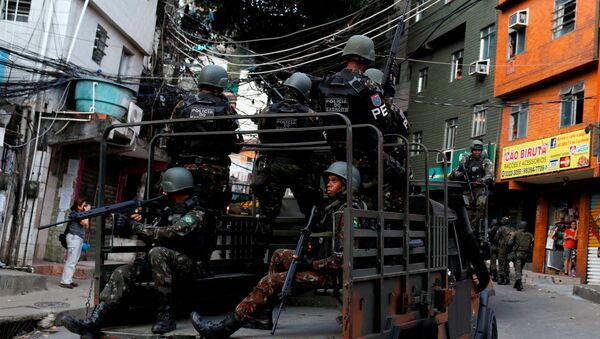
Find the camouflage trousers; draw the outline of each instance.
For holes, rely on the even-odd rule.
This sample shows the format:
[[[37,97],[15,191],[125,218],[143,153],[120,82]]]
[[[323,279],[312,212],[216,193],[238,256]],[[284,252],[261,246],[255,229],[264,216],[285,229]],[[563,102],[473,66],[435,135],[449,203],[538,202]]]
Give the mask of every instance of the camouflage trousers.
[[[251,293],[242,300],[236,307],[235,312],[238,318],[245,322],[253,320],[253,316],[263,310],[265,307],[272,306],[278,301],[277,296],[281,290],[285,281],[289,267],[292,261],[293,250],[285,249],[279,249],[273,253],[270,263],[268,274],[259,281]],[[341,270],[324,270],[319,272],[313,271],[296,272],[291,290],[291,294],[299,294],[319,287],[336,286],[341,283]]]
[[[472,194],[469,190],[462,192],[466,203],[470,221],[473,229],[476,234],[479,234],[480,219],[481,220],[485,219],[487,200],[487,191],[485,187],[473,187]]]
[[[510,270],[509,265],[508,256],[510,249],[508,246],[504,246],[500,245],[499,247],[498,245],[498,272],[499,276],[504,276],[508,278],[510,277]]]
[[[517,280],[522,279],[522,271],[525,264],[527,260],[528,254],[528,252],[524,251],[516,251],[516,259],[514,264],[515,272],[515,279]]]
[[[499,249],[498,251],[498,246],[494,245],[493,244],[490,248],[490,270],[496,270],[497,272],[497,265],[498,255]]]
[[[199,198],[207,203],[210,209],[224,213],[231,200],[231,190],[229,174],[230,162],[229,158],[217,159],[210,158],[208,159],[197,157],[195,158],[187,158],[183,160],[182,167],[186,168],[192,173],[196,187],[196,193]]]
[[[99,295],[100,300],[108,305],[117,307],[128,301],[128,299],[138,287],[137,285],[142,282],[154,281],[156,290],[160,295],[163,302],[172,295],[174,281],[183,286],[196,280],[201,274],[202,266],[185,255],[164,247],[153,247],[148,254],[148,260],[136,260],[134,263],[120,266],[112,273],[108,282]]]
[[[274,220],[279,214],[282,204],[283,197],[287,188],[290,188],[299,205],[300,209],[303,214],[308,215],[312,206],[316,202],[311,174],[306,164],[297,160],[286,157],[278,156],[262,155],[257,162],[257,173],[253,187],[254,193],[259,200],[261,213],[267,217]]]

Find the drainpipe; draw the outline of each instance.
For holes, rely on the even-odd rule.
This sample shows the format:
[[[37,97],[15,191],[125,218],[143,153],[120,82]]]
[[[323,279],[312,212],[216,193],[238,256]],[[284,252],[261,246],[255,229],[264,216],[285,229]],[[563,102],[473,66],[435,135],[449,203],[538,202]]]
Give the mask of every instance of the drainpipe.
[[[66,63],[69,63],[72,53],[77,36],[85,13],[89,2],[89,0],[85,0],[82,11],[79,17],[70,45],[66,59]]]

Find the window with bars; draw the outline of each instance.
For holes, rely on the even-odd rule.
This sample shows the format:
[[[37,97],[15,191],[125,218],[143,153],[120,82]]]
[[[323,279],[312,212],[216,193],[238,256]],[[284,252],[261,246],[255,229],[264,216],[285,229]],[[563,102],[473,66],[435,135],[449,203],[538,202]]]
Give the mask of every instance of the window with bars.
[[[451,76],[450,81],[452,82],[453,81],[462,79],[463,63],[463,49],[452,54],[452,63]]]
[[[555,9],[553,13],[552,24],[552,28],[553,40],[561,36],[574,30],[575,29],[576,9],[576,0],[554,0],[554,7]]]
[[[411,142],[414,143],[422,143],[423,141],[422,132],[423,131],[413,132]],[[418,150],[420,149],[419,146],[415,145],[411,145],[410,148],[411,149],[410,154],[411,156],[415,156],[419,154]]]
[[[458,125],[458,118],[454,118],[452,119],[446,120],[445,125],[445,129],[444,140],[443,149],[447,150],[448,149],[453,149],[455,145],[455,139],[457,131]]]
[[[428,68],[424,68],[420,70],[419,71],[419,75],[417,87],[417,93],[419,93],[423,91],[423,90],[427,88],[428,76]]]
[[[488,26],[481,30],[480,35],[480,51],[479,60],[491,59],[493,57],[495,50],[495,25],[493,24]]]
[[[476,137],[485,135],[486,131],[487,108],[481,105],[476,105],[474,108],[472,126],[472,130],[471,137]]]
[[[93,49],[92,58],[99,66],[103,58],[106,55],[105,50],[107,46],[107,41],[109,38],[106,30],[102,26],[98,24],[97,27],[94,45]]]
[[[519,138],[523,138],[527,136],[528,112],[528,102],[525,102],[518,105],[513,105],[511,108],[511,112],[509,128],[509,140],[514,140]]]
[[[24,22],[28,22],[28,18],[30,13],[31,7],[31,0],[5,0],[4,2],[0,1],[0,4],[2,4],[1,14],[0,18],[3,20],[15,21]]]
[[[580,83],[561,89],[559,93],[561,100],[561,106],[560,127],[565,127],[577,124],[582,123],[583,119],[584,97],[584,82],[580,82]]]

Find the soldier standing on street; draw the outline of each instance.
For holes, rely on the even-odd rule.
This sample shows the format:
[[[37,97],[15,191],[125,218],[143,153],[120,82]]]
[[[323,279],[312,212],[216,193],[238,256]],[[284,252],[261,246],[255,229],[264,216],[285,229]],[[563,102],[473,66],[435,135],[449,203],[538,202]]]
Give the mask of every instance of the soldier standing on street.
[[[347,166],[346,162],[335,162],[323,173],[327,180],[327,196],[329,200],[319,224],[313,232],[313,246],[309,246],[310,251],[303,257],[298,265],[292,290],[294,294],[305,292],[318,287],[329,286],[340,286],[342,279],[342,270],[343,259],[341,254],[342,250],[338,248],[334,250],[331,237],[334,236],[339,240],[343,239],[343,216],[338,213],[346,208],[346,192],[348,179]],[[244,324],[252,320],[262,309],[274,305],[278,300],[277,296],[283,286],[294,250],[280,249],[273,254],[269,269],[269,274],[261,279],[250,294],[237,306],[234,312],[218,323],[208,322],[195,312],[191,314],[193,327],[205,338],[228,338]],[[352,181],[352,190],[356,192],[360,183],[360,172],[353,166],[351,175]],[[353,202],[353,208],[360,209],[365,209],[366,205],[356,198]],[[338,226],[333,235],[332,226],[335,221]]]
[[[256,163],[257,173],[252,187],[254,193],[260,202],[260,213],[267,218],[267,224],[261,226],[260,235],[268,240],[273,225],[280,212],[283,197],[287,187],[290,187],[297,201],[301,211],[305,216],[309,215],[311,207],[321,198],[322,193],[315,188],[319,183],[311,183],[310,175],[312,170],[311,151],[261,151]],[[307,113],[312,112],[308,105],[311,83],[310,79],[305,73],[295,72],[284,82],[285,92],[283,100],[269,105],[264,112],[269,114],[288,113]],[[310,127],[317,127],[316,121],[308,117],[283,117],[279,118],[263,118],[258,121],[258,130],[273,129],[279,130]],[[306,142],[323,140],[322,132],[265,133],[259,133],[260,144],[281,143],[289,142],[291,136],[298,142]]]
[[[533,235],[527,231],[527,221],[521,221],[518,230],[514,232],[509,241],[508,245],[512,247],[516,254],[515,267],[515,277],[516,281],[513,287],[519,291],[523,291],[522,278],[522,270],[532,249],[531,247],[533,243]]]
[[[158,300],[159,304],[157,319],[152,328],[152,333],[161,334],[174,330],[176,325],[173,307],[173,285],[182,286],[201,277],[204,265],[199,248],[209,245],[211,237],[207,235],[207,225],[204,212],[201,210],[197,199],[191,195],[194,188],[194,179],[188,170],[176,167],[168,170],[164,173],[161,183],[162,190],[172,202],[168,215],[158,222],[158,227],[150,226],[140,223],[142,217],[137,214],[131,215],[132,221],[125,216],[115,217],[115,227],[131,227],[131,232],[151,240],[154,247],[150,250],[145,260],[137,260],[132,263],[118,267],[111,275],[99,296],[100,303],[96,306],[88,319],[76,320],[67,314],[61,321],[68,330],[86,337],[96,337],[110,313],[128,302],[138,282],[153,280],[159,296]]]
[[[509,241],[512,235],[513,231],[512,227],[510,225],[510,218],[505,216],[501,219],[500,223],[500,227],[496,233],[495,238],[498,248],[498,261],[499,265],[498,270],[498,285],[506,285],[510,284],[510,270],[509,266],[508,255],[510,251]]]
[[[376,83],[364,74],[369,64],[375,60],[374,42],[365,35],[354,35],[347,42],[341,54],[348,59],[345,68],[339,72],[325,76],[319,87],[319,93],[318,112],[338,112],[348,117],[352,124],[372,124],[384,132],[390,124],[391,115],[384,101],[381,86]],[[387,178],[401,177],[404,173],[402,166],[394,159],[384,153],[384,159],[378,159],[376,153],[378,138],[376,132],[368,128],[353,129],[353,139],[354,163],[362,173],[363,179],[360,195],[370,208],[375,208],[377,201],[377,165],[379,161],[384,161],[384,174]],[[336,160],[341,161],[346,161],[345,130],[332,130],[327,132],[327,138],[332,146]],[[332,118],[327,120],[332,124],[340,124],[339,119]],[[390,201],[385,201],[385,205],[390,205]]]
[[[483,154],[483,143],[479,140],[473,140],[471,147],[471,154],[464,154],[461,157],[459,167],[453,170],[449,178],[451,180],[469,180],[471,189],[468,188],[464,191],[463,196],[468,208],[470,221],[475,233],[479,234],[480,221],[485,218],[488,188],[494,182],[493,174],[494,168],[490,158]]]
[[[488,237],[490,244],[490,276],[495,283],[498,279],[497,261],[498,257],[498,243],[495,237],[499,227],[497,219],[493,219],[490,223],[490,227]]]

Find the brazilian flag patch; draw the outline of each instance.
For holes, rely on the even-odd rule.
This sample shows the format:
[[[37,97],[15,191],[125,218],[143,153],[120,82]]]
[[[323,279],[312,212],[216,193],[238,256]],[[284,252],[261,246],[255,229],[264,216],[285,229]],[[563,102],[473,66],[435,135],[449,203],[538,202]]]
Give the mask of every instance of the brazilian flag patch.
[[[195,224],[195,222],[194,218],[193,218],[189,215],[185,215],[183,218],[183,220],[186,224],[190,226]]]

